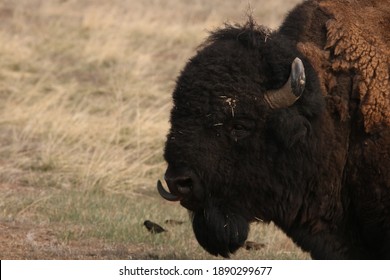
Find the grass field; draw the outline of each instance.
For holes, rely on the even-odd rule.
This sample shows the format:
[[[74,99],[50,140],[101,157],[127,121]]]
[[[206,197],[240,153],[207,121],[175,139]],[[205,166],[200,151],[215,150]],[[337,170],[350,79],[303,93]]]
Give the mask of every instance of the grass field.
[[[221,26],[223,22],[243,22],[250,6],[257,22],[276,28],[285,14],[298,0],[283,1],[183,0],[111,0],[1,0],[0,5],[0,259],[208,259],[213,258],[201,249],[194,238],[186,211],[177,204],[166,202],[158,196],[155,187],[157,179],[161,178],[166,167],[162,154],[171,106],[171,94],[175,79],[187,60],[212,29]],[[256,224],[251,229],[250,240],[266,244],[262,250],[252,251],[240,250],[233,259],[305,259],[310,258],[272,225]],[[165,226],[168,232],[152,236],[142,225],[146,218]],[[168,219],[186,221],[181,225],[168,225],[163,222]]]

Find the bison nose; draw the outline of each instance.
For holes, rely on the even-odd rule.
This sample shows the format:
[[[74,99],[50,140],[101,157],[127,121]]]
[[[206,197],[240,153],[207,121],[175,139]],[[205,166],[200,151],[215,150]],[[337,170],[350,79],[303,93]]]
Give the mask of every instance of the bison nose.
[[[190,194],[193,186],[193,181],[191,177],[187,176],[170,177],[166,175],[165,177],[169,190],[174,194],[185,196]]]
[[[165,180],[169,189],[170,193],[174,197],[178,199],[183,206],[189,209],[194,209],[202,203],[204,199],[204,191],[200,177],[191,169],[183,166],[178,167],[173,165],[169,165],[165,173]],[[162,192],[161,187],[159,187],[160,195]]]

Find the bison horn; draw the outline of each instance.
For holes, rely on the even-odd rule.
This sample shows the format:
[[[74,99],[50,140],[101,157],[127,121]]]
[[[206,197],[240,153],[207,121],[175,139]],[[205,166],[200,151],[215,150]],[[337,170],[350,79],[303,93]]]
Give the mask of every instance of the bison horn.
[[[286,108],[294,104],[300,97],[305,87],[305,82],[306,82],[304,66],[300,58],[296,57],[292,63],[291,68],[291,72],[288,80],[283,87],[279,89],[266,92],[264,96],[265,100],[269,105],[273,109],[282,108]]]
[[[157,189],[160,195],[165,199],[169,201],[179,201],[180,199],[181,198],[165,190],[160,180],[158,180],[157,185]]]

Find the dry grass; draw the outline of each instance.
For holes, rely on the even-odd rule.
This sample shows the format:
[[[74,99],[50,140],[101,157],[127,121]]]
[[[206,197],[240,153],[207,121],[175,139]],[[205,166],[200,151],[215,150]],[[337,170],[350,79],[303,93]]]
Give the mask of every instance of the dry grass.
[[[249,1],[205,1],[147,0],[143,1],[63,0],[5,0],[0,2],[0,167],[0,258],[14,258],[43,259],[158,258],[203,259],[211,257],[196,245],[185,210],[177,205],[165,202],[156,195],[155,184],[166,167],[162,157],[162,148],[169,125],[168,118],[171,105],[171,93],[175,78],[188,59],[210,30],[227,21],[244,22]],[[252,252],[241,250],[234,258],[308,258],[273,226],[257,225],[252,228],[251,239],[268,244],[264,250]],[[251,7],[258,22],[275,28],[287,10],[299,0],[281,1],[253,1]],[[169,233],[156,236],[150,236],[142,226],[143,220],[150,219],[161,223],[168,218],[188,221],[180,226],[167,226]]]

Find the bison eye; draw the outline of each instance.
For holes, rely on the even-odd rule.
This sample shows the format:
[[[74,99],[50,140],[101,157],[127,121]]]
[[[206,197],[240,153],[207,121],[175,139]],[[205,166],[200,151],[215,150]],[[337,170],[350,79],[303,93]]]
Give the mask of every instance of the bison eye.
[[[247,129],[244,125],[240,124],[235,124],[233,128],[235,131],[246,131]]]
[[[254,121],[246,119],[243,119],[239,120],[234,120],[230,127],[230,133],[232,138],[236,141],[240,140],[250,135],[254,129],[255,125]]]

